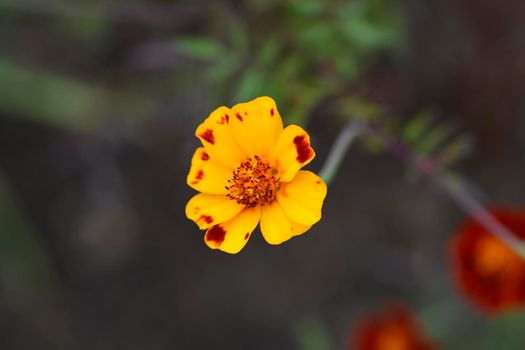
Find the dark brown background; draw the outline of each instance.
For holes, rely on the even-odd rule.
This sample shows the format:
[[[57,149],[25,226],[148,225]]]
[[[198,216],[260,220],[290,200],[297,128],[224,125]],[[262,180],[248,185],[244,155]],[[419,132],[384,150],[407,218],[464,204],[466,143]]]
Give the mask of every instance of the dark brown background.
[[[173,56],[166,57],[154,47],[156,37],[202,32],[211,15],[207,2],[140,2],[113,5],[104,35],[79,38],[58,20],[92,13],[79,6],[16,5],[0,2],[0,58],[30,69],[42,69],[102,85],[111,95],[129,87],[150,102],[144,109],[117,109],[95,128],[72,128],[0,102],[0,229],[0,348],[9,349],[313,349],[342,348],[354,320],[362,313],[377,310],[385,300],[400,300],[416,312],[429,333],[448,349],[474,348],[485,335],[516,337],[505,324],[485,320],[450,284],[446,242],[464,215],[443,193],[424,181],[415,180],[398,160],[388,155],[371,155],[361,147],[353,148],[330,187],[323,211],[323,220],[308,233],[279,246],[268,246],[257,233],[240,254],[232,256],[209,250],[196,226],[184,217],[184,205],[193,193],[184,183],[191,155],[198,143],[192,131],[219,102],[213,91],[227,89],[227,85],[208,85],[181,72],[201,69],[193,61]],[[407,0],[397,3],[407,23],[402,45],[378,52],[373,61],[351,84],[352,88],[366,87],[367,97],[404,119],[426,108],[474,137],[475,147],[470,157],[457,166],[489,201],[519,206],[525,197],[525,102],[525,2],[518,0],[493,1],[477,0]],[[318,171],[341,124],[326,112],[329,99],[303,120],[319,155],[309,168]],[[256,2],[214,2],[243,15],[247,22],[256,17]],[[24,81],[6,81],[0,77],[3,92]],[[136,60],[164,68],[136,69]],[[27,105],[42,103],[27,95]],[[89,114],[87,124],[102,117]],[[141,53],[152,41],[154,49]]]

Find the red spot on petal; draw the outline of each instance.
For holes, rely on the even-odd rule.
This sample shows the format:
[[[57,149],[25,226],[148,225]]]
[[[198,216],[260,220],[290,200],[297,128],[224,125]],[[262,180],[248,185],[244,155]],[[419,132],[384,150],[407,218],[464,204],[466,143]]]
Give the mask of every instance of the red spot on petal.
[[[270,114],[273,118],[275,112],[273,108],[270,110]]]
[[[246,116],[249,114],[245,111],[244,114]]]
[[[206,241],[211,242],[213,242],[216,246],[220,246],[224,240],[225,238],[226,232],[220,225],[216,225],[208,229],[208,230],[205,237]]]
[[[245,241],[246,240],[249,238],[250,234],[251,233],[246,233],[244,237]]]
[[[226,114],[221,117],[221,119],[216,123],[221,124],[226,124],[224,123],[228,124],[229,122],[229,115]]]
[[[297,158],[296,158],[299,163],[304,163],[313,157],[314,153],[312,148],[311,148],[306,136],[307,135],[299,135],[301,136],[296,136],[293,141],[295,145],[297,152]]]
[[[238,113],[235,114],[238,120],[242,122],[243,121],[243,117]]]
[[[202,152],[201,155],[201,160],[205,161],[209,160],[210,157],[209,156],[206,152]]]
[[[200,134],[199,136],[203,139],[209,143],[213,145],[215,143],[215,139],[213,134],[213,130],[209,129],[207,129],[207,130]]]
[[[191,182],[191,184],[195,185],[199,183],[199,181],[203,179],[204,175],[204,174],[203,170],[198,170],[198,171],[195,177],[195,180]]]
[[[323,182],[321,180],[317,180],[316,183],[316,184],[320,184]]]
[[[209,215],[201,215],[199,219],[200,220],[204,221],[208,224],[211,224],[213,221],[213,217]]]

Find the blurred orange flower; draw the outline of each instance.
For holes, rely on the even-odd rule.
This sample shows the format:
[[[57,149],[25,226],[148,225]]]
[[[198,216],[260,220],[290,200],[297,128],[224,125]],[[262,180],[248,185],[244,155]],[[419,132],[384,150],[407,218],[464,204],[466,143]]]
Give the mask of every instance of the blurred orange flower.
[[[435,349],[434,345],[427,339],[410,312],[400,305],[394,305],[385,308],[382,312],[374,315],[369,315],[362,318],[353,332],[352,341],[348,350],[431,350]]]
[[[283,123],[274,101],[269,97],[260,97],[249,102],[238,104],[231,108],[219,107],[197,128],[196,135],[204,146],[197,149],[193,156],[187,180],[188,185],[201,193],[191,198],[186,207],[186,216],[197,224],[200,229],[206,229],[205,242],[211,248],[234,254],[243,248],[259,222],[263,236],[269,244],[279,244],[306,231],[321,218],[321,211],[327,188],[322,179],[310,171],[299,170],[314,158],[315,153],[310,144],[309,135],[299,126],[291,125],[283,129]]]
[[[473,219],[469,219],[460,225],[451,244],[452,267],[455,281],[467,298],[488,314],[495,314],[525,307],[525,261]],[[511,210],[499,208],[493,208],[489,210],[499,221],[513,232],[521,239],[525,240],[525,210]]]

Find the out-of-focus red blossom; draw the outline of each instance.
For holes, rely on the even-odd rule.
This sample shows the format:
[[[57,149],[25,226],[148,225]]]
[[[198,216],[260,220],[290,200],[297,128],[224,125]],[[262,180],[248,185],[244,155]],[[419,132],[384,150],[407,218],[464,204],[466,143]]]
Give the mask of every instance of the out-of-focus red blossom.
[[[460,225],[451,244],[451,255],[453,272],[455,281],[466,297],[487,314],[493,315],[522,308],[525,306],[525,261],[516,254],[508,247],[487,231],[483,226],[473,219],[469,219]],[[525,242],[525,210],[509,209],[494,207],[488,210],[504,225]]]
[[[393,305],[386,308],[380,313],[363,317],[358,323],[353,332],[352,340],[349,346],[348,350],[432,350],[436,349],[434,344],[428,340],[410,312],[400,305]]]

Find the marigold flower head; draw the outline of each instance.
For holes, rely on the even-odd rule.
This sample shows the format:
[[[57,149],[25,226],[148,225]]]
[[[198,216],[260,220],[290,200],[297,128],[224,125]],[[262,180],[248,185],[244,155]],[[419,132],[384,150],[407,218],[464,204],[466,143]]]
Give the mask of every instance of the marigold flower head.
[[[188,185],[201,193],[191,198],[186,207],[186,216],[197,224],[201,230],[206,230],[205,243],[211,248],[234,254],[243,248],[259,222],[263,237],[269,244],[278,244],[305,232],[321,219],[321,211],[327,188],[321,178],[309,171],[300,170],[314,158],[315,153],[310,144],[309,135],[301,127],[294,125],[283,128],[282,120],[275,103],[270,97],[260,97],[249,102],[238,104],[231,108],[220,107],[213,111],[207,119],[197,127],[196,134],[203,146],[195,150],[187,180]]]
[[[436,347],[427,339],[412,315],[407,309],[398,304],[385,307],[385,309],[377,314],[365,316],[358,323],[353,332],[352,341],[348,350],[432,350]]]
[[[474,219],[469,219],[460,225],[451,243],[451,258],[454,280],[463,294],[482,310],[488,314],[497,314],[525,307],[525,261],[486,229]],[[489,210],[498,220],[525,242],[525,210],[511,210],[494,207]]]

